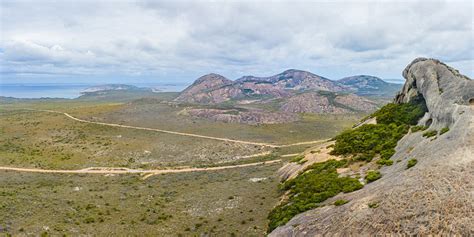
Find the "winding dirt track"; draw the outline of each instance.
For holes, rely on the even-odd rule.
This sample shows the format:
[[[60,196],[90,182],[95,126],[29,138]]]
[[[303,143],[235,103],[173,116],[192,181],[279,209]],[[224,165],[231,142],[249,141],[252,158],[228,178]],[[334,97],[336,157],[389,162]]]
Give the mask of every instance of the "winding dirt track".
[[[144,179],[154,175],[160,174],[175,173],[195,172],[204,171],[212,171],[246,167],[262,165],[271,164],[281,162],[281,159],[267,161],[236,165],[224,166],[211,167],[199,168],[195,167],[193,168],[171,169],[145,170],[140,170],[125,168],[117,167],[119,168],[109,167],[93,167],[77,170],[55,170],[47,169],[27,168],[5,167],[0,167],[0,170],[21,172],[40,173],[48,173],[71,174],[145,174]]]
[[[274,148],[278,148],[295,146],[302,145],[312,144],[322,142],[327,140],[318,140],[302,142],[295,143],[283,145],[278,145],[266,143],[255,142],[239,140],[234,139],[222,138],[210,136],[196,134],[180,132],[166,130],[153,128],[140,127],[134,126],[109,123],[90,121],[82,119],[77,118],[65,112],[56,111],[52,110],[42,110],[25,108],[24,110],[38,111],[45,112],[62,114],[71,119],[80,122],[100,125],[107,126],[124,128],[141,130],[152,131],[183,136],[194,137],[222,141],[236,143],[262,146]]]

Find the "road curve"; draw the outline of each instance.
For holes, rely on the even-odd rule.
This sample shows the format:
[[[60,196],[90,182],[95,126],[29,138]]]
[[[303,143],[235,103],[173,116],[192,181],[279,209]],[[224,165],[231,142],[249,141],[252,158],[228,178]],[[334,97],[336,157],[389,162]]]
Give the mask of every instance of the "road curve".
[[[203,135],[188,133],[172,131],[160,129],[152,128],[140,127],[134,126],[109,123],[90,121],[82,119],[77,118],[65,112],[56,111],[52,110],[40,110],[36,109],[24,108],[23,110],[39,111],[44,112],[55,113],[62,114],[71,119],[80,122],[100,125],[107,126],[124,128],[141,130],[152,131],[183,136],[194,137],[206,139],[236,143],[242,144],[263,146],[267,147],[276,148],[288,147],[301,145],[305,145],[317,143],[322,142],[328,139],[302,142],[295,143],[283,145],[278,145],[266,143],[255,142],[224,138]]]

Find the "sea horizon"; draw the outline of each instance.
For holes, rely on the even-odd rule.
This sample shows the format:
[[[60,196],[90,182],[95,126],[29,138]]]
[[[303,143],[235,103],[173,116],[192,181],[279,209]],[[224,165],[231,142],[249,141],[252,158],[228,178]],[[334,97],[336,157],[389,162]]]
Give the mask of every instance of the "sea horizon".
[[[53,83],[49,82],[31,83],[4,83],[0,82],[0,96],[26,99],[29,98],[33,99],[40,98],[57,98],[72,99],[77,98],[82,95],[81,92],[86,89],[91,87],[110,84],[122,84],[131,85],[139,87],[153,88],[160,92],[180,92],[190,84],[186,83],[72,83]]]

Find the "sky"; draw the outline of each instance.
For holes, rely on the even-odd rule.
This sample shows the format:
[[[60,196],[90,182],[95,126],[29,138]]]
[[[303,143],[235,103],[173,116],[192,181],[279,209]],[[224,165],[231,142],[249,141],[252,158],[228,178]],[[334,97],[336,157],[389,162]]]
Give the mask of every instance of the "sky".
[[[0,0],[0,82],[5,83],[116,83],[190,82],[207,73],[218,73],[230,79],[235,79],[245,75],[270,76],[291,68],[305,70],[332,79],[361,74],[372,75],[387,79],[402,79],[401,72],[416,57],[438,58],[473,79],[474,73],[474,60],[473,1],[339,1],[150,1],[146,0],[124,1],[40,1],[22,1]]]

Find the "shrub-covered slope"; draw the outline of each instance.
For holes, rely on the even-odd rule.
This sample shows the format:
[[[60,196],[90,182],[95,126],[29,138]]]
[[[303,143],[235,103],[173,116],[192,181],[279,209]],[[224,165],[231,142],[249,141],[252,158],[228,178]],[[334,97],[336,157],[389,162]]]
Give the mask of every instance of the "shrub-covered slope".
[[[454,69],[436,60],[430,59],[415,59],[403,72],[406,82],[400,93],[396,96],[395,103],[400,105],[391,105],[377,112],[377,125],[368,127],[365,125],[337,137],[334,152],[350,157],[372,151],[376,156],[383,156],[385,142],[391,144],[401,133],[408,132],[396,144],[393,155],[388,159],[394,164],[380,167],[379,172],[367,172],[365,179],[368,183],[361,189],[354,192],[338,194],[334,199],[348,201],[343,205],[325,205],[297,215],[285,224],[272,231],[269,236],[359,235],[383,235],[390,234],[413,235],[425,235],[432,234],[469,236],[474,234],[474,204],[472,200],[474,173],[474,110],[474,82]],[[425,100],[426,112],[420,119],[417,110],[392,109],[405,107],[400,103],[415,103]],[[396,128],[417,123],[411,130],[405,129],[399,132]],[[393,126],[388,130],[382,126]],[[380,119],[389,114],[386,120]],[[422,135],[429,132],[430,136]],[[301,179],[299,175],[295,180]]]

